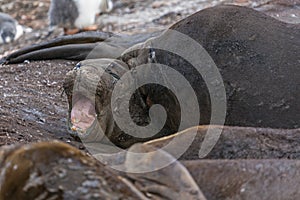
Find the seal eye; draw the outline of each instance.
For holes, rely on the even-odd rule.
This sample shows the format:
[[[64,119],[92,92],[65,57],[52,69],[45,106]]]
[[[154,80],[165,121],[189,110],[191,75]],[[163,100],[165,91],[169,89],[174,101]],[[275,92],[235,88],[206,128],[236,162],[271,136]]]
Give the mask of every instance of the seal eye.
[[[155,63],[156,62],[156,58],[155,51],[153,48],[150,48],[149,51],[149,60],[150,62],[154,62]]]
[[[79,61],[79,64],[78,62],[74,68],[74,70],[77,70],[81,68],[81,63]]]

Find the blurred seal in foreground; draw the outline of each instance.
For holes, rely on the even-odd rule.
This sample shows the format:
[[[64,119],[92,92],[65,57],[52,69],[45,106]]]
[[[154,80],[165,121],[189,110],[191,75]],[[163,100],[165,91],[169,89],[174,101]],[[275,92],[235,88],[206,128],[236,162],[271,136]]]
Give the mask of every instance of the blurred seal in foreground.
[[[123,199],[193,199],[197,200],[214,199],[254,199],[281,199],[287,197],[291,199],[299,199],[299,186],[300,162],[296,160],[274,159],[227,160],[229,159],[176,161],[171,155],[161,150],[154,152],[155,148],[150,144],[137,144],[132,146],[129,151],[121,154],[111,155],[110,159],[107,164],[117,164],[126,169],[132,169],[141,170],[153,167],[152,163],[156,163],[166,160],[173,160],[172,164],[165,168],[145,173],[126,173],[112,170],[71,146],[63,143],[57,142],[44,142],[29,144],[21,146],[5,146],[0,149],[1,158],[0,163],[2,171],[0,175],[0,199],[7,199]],[[147,153],[137,159],[127,152],[140,152]],[[249,128],[244,130],[252,132]],[[277,132],[270,129],[269,132]]]
[[[75,199],[87,200],[94,199],[140,199],[144,200],[153,199],[169,199],[175,197],[171,199],[186,199],[205,200],[205,198],[189,173],[179,162],[175,162],[169,167],[159,171],[155,171],[150,174],[131,175],[111,170],[111,169],[98,162],[94,159],[75,148],[62,142],[55,141],[53,142],[44,142],[29,144],[21,146],[8,146],[0,148],[0,153],[1,157],[0,162],[1,169],[0,180],[0,199],[21,199],[25,200],[38,199],[42,200],[47,199],[64,199],[62,200]],[[168,154],[161,152],[158,159],[173,159]],[[129,160],[130,166],[123,162],[124,167],[134,167],[136,161]],[[146,167],[147,163],[141,163],[140,167]],[[171,173],[176,171],[176,175]],[[114,159],[119,160],[116,156]],[[147,148],[143,147],[147,152]],[[151,160],[155,159],[150,157]]]

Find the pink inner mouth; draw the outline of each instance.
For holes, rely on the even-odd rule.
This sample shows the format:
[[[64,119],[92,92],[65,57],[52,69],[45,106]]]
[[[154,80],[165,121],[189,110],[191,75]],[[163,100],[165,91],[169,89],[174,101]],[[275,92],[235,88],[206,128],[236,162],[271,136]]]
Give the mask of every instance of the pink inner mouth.
[[[85,132],[93,123],[96,118],[95,106],[94,105],[89,99],[83,96],[80,96],[75,102],[73,105],[71,113],[72,130],[77,131],[81,131]]]

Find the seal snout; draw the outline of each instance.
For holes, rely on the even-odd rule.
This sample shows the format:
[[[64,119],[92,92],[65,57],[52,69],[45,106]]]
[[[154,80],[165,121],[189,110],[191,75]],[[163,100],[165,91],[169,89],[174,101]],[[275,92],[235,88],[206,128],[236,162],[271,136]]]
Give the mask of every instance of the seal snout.
[[[86,132],[88,128],[90,128],[96,119],[97,114],[96,116],[95,106],[93,102],[88,98],[82,95],[74,95],[73,100],[73,104],[71,112],[71,121],[72,125],[71,129],[74,131],[81,132],[85,133]]]

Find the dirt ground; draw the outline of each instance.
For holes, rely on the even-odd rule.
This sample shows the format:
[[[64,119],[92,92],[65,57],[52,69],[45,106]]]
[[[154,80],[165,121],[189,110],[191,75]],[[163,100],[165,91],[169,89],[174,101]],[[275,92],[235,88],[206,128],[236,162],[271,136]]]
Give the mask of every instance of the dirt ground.
[[[0,145],[32,142],[36,141],[56,139],[64,141],[73,145],[81,149],[84,149],[83,145],[70,136],[66,123],[67,111],[67,106],[66,97],[62,89],[62,83],[66,73],[74,67],[75,62],[60,60],[53,61],[44,61],[0,66]],[[219,0],[190,0],[186,1],[174,0],[163,1],[141,0],[115,0],[115,8],[111,13],[102,15],[98,18],[99,30],[117,32],[122,32],[131,33],[165,28],[177,21],[198,10],[224,2],[235,3],[252,7],[266,12],[273,16],[285,21],[296,23],[300,22],[300,16],[299,9],[295,8],[300,5],[298,0],[269,1],[265,0],[245,1],[247,0]],[[50,4],[50,0],[0,0],[0,11],[8,13],[18,20],[20,24],[30,27],[34,30],[18,40],[8,45],[4,45],[0,46],[0,56],[6,55],[14,50],[50,39],[63,33],[60,29],[48,37],[48,23],[47,12]],[[271,7],[273,2],[276,6]]]

